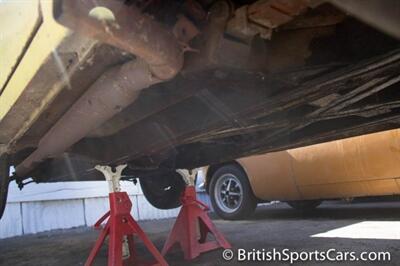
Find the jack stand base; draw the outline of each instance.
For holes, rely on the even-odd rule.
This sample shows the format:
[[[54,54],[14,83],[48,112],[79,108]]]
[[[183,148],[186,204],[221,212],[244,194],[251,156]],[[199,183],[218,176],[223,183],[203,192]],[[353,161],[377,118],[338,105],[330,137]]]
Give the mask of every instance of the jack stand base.
[[[139,237],[156,260],[157,262],[149,265],[168,265],[160,253],[130,214],[132,204],[127,193],[125,192],[114,192],[109,194],[110,207],[110,211],[108,212],[95,223],[95,228],[99,229],[102,223],[109,217],[107,222],[93,248],[84,266],[89,266],[93,264],[93,262],[107,235],[109,235],[108,266],[122,266],[124,262],[128,263],[130,265],[137,265],[139,262],[136,255],[136,251],[134,247],[134,234]],[[127,260],[123,261],[123,247],[124,237],[126,237],[128,241],[130,257]]]
[[[184,258],[187,260],[192,260],[202,253],[219,248],[223,248],[227,249],[232,247],[229,243],[215,226],[207,213],[209,209],[205,204],[197,200],[195,188],[194,186],[187,186],[181,197],[182,207],[171,232],[162,250],[162,254],[166,255],[175,244],[179,244],[184,254]],[[208,233],[212,234],[216,240],[212,241],[206,242]],[[200,234],[198,237],[198,230]]]

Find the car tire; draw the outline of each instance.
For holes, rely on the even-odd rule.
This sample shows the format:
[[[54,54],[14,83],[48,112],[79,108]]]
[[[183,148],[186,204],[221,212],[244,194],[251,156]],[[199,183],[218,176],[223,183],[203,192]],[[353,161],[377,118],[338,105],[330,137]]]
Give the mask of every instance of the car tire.
[[[158,176],[141,178],[140,183],[143,193],[145,197],[150,203],[150,204],[159,209],[172,209],[181,206],[180,197],[186,186],[186,185],[180,173],[175,172],[171,172],[164,175]]]
[[[257,200],[253,193],[247,176],[241,168],[235,165],[225,165],[218,169],[212,176],[209,189],[209,194],[213,208],[217,215],[222,218],[228,220],[237,220],[247,218],[253,213],[257,205]]]
[[[298,201],[290,201],[286,202],[288,205],[297,210],[304,211],[311,211],[318,207],[322,202],[321,200],[302,200]]]
[[[7,159],[8,155],[3,155],[1,156],[0,157],[0,219],[1,219],[4,213],[6,205],[8,192],[9,183],[10,179],[9,174],[9,164]]]

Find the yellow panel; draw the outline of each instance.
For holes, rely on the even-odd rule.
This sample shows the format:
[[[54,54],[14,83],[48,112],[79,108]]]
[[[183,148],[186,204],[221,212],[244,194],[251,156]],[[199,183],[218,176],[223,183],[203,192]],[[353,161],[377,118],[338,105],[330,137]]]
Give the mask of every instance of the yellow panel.
[[[395,180],[394,178],[400,177],[400,131],[396,129],[382,132],[304,147],[281,152],[271,153],[243,158],[238,160],[245,169],[249,177],[254,192],[260,199],[274,199],[285,200],[292,199],[333,198],[380,195],[400,194],[400,179]]]
[[[335,183],[376,179],[386,179],[400,177],[400,150],[399,129],[377,133],[314,145],[302,148],[294,149],[288,151],[293,160],[293,170],[298,184],[302,185],[321,184]]]
[[[22,59],[7,85],[0,96],[0,121],[5,116],[32,79],[42,64],[52,53],[56,48],[69,33],[68,30],[55,22],[52,16],[52,9],[53,1],[49,1],[41,0],[41,8],[43,15],[43,21]],[[46,107],[46,100],[43,99],[41,108]],[[42,110],[36,110],[32,113],[32,117],[36,117],[34,115]],[[22,5],[26,3],[25,1],[15,1]],[[50,92],[47,99],[52,99],[50,94],[55,92]]]
[[[238,160],[239,162],[244,168],[250,180],[251,185],[255,195],[259,198],[267,200],[282,200],[299,199],[300,197],[293,178],[290,162],[290,155],[286,152],[274,152],[276,153],[271,153],[243,158]]]
[[[388,195],[399,194],[400,192],[399,186],[397,184],[395,179],[386,179],[382,180],[372,180],[366,181],[368,187],[368,191],[369,195],[373,196],[380,195]]]
[[[322,184],[330,182],[345,181],[347,178],[345,171],[345,162],[342,145],[337,141],[324,144],[310,146],[298,149],[290,150],[288,151],[292,158],[293,169],[296,180],[299,185]]]
[[[304,186],[300,186],[299,188],[301,192],[305,199],[332,198],[357,197],[364,196],[381,196],[399,194],[400,192],[399,187],[395,179],[386,179],[384,180],[372,180],[356,182],[352,182],[331,184],[312,185]]]
[[[0,93],[8,78],[12,72],[24,50],[26,44],[33,35],[41,20],[39,12],[39,5],[38,0],[33,0],[21,2],[22,1],[12,1],[8,0],[0,2],[0,53],[1,57],[0,62]]]
[[[400,139],[399,130],[391,130],[388,131],[372,134],[362,136],[359,141],[360,151],[360,155],[362,164],[363,178],[367,179],[388,178],[400,177]],[[350,143],[347,145],[351,145],[351,141]]]
[[[400,178],[396,178],[395,180],[399,191],[400,191]]]
[[[365,196],[369,195],[368,190],[368,185],[364,182],[350,182],[348,183],[327,184],[300,186],[299,188],[305,200],[306,199],[323,199],[352,197]]]

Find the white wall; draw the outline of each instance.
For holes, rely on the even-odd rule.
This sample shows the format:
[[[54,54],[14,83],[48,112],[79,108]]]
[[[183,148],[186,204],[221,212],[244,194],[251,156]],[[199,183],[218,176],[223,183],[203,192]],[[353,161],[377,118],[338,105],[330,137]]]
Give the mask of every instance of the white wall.
[[[0,238],[4,238],[26,234],[31,234],[56,229],[65,229],[80,226],[92,226],[103,214],[109,210],[108,195],[108,187],[105,181],[91,181],[87,182],[66,182],[42,184],[29,184],[20,192],[15,183],[10,184],[9,198],[5,213],[0,223]],[[133,204],[132,213],[136,220],[156,219],[174,217],[178,214],[179,208],[171,210],[159,210],[150,205],[143,195],[139,185],[135,186],[130,182],[121,182],[122,186],[122,190],[128,192]]]
[[[109,210],[108,195],[108,187],[106,181],[90,181],[86,182],[67,182],[36,184],[28,184],[21,192],[13,181],[10,186],[8,202],[4,216],[0,221],[0,239],[19,235],[36,233],[56,229],[64,229],[81,226],[92,226],[103,214]],[[179,208],[168,210],[160,210],[153,207],[144,197],[139,184],[135,185],[131,182],[121,182],[122,191],[126,191],[130,197],[133,203],[132,212],[133,217],[137,220],[143,220],[169,218],[177,216]],[[203,192],[198,194],[200,200],[209,205],[210,203],[207,195]],[[198,184],[204,183],[202,173],[199,173]]]

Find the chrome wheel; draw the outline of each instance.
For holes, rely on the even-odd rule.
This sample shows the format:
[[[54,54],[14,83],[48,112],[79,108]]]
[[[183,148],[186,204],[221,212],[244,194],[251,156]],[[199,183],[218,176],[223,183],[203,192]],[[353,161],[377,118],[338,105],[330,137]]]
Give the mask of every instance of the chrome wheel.
[[[239,179],[235,175],[229,174],[225,174],[218,178],[215,186],[214,195],[217,204],[220,209],[227,213],[232,213],[239,209],[242,203],[243,199],[243,188],[241,183]]]

